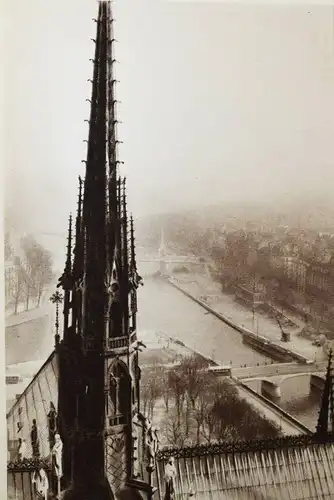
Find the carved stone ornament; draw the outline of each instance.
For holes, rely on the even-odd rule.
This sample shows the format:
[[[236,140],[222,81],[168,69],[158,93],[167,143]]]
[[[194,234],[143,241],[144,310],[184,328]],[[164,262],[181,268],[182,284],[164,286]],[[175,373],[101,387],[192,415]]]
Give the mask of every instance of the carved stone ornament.
[[[117,453],[119,453],[124,449],[125,445],[125,441],[124,436],[123,434],[119,434],[117,435],[113,435],[111,441],[111,448]]]

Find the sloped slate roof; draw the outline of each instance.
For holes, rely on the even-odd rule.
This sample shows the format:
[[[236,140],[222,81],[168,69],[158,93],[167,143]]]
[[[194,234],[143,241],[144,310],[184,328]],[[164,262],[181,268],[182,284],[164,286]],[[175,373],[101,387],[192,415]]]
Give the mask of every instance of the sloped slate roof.
[[[282,441],[277,449],[266,449],[254,451],[238,451],[214,453],[218,450],[213,445],[211,455],[209,446],[204,454],[190,453],[189,449],[184,453],[179,453],[175,458],[175,464],[177,472],[175,483],[175,500],[191,499],[195,500],[254,499],[300,500],[305,499],[334,499],[334,443],[320,444],[314,443],[306,438],[300,446],[290,446]],[[165,489],[164,478],[165,454],[164,458],[160,455],[157,471],[157,483],[160,499],[164,498]]]
[[[48,440],[48,424],[47,417],[50,407],[50,402],[52,402],[57,410],[58,398],[58,375],[57,358],[55,352],[53,352],[18,399],[10,410],[7,415],[7,421],[8,437],[10,441],[15,441],[20,438],[25,440],[27,447],[27,455],[31,457],[31,446],[30,435],[33,419],[36,419],[37,428],[39,437],[40,449],[41,456],[47,456],[50,451]],[[17,424],[22,426],[20,430]]]

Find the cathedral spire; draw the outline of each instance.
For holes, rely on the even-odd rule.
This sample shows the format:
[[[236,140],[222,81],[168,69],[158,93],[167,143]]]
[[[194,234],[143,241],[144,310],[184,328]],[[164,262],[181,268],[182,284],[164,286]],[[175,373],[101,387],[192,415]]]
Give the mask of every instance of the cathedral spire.
[[[107,145],[108,59],[109,44],[108,33],[108,25],[110,21],[110,7],[108,2],[100,2],[97,23],[92,89],[85,179],[83,187],[82,212],[82,221],[80,213],[81,209],[80,182],[77,227],[76,237],[83,242],[82,252],[76,247],[76,258],[83,255],[82,270],[82,300],[80,329],[77,333],[80,339],[80,364],[79,373],[73,373],[68,382],[73,384],[76,402],[76,424],[74,431],[74,440],[64,441],[64,451],[68,453],[72,447],[71,487],[66,490],[64,498],[96,499],[96,500],[112,498],[105,476],[104,463],[104,442],[103,438],[105,405],[104,398],[104,361],[103,352],[106,334],[105,311],[107,304],[106,278],[107,264],[107,230],[108,210],[106,193],[108,184],[107,163],[108,158]]]
[[[132,438],[133,416],[139,407],[139,392],[140,370],[138,364],[138,344],[136,334],[136,290],[138,286],[138,276],[135,264],[133,224],[132,219],[129,242],[127,208],[126,183],[119,175],[116,130],[117,121],[116,110],[113,46],[115,40],[112,32],[113,24],[110,2],[102,1],[99,5],[95,51],[90,114],[86,166],[84,183],[79,178],[79,193],[71,293],[72,320],[71,329],[71,342],[61,343],[59,351],[60,366],[58,384],[59,402],[59,414],[62,430],[64,465],[64,484],[71,486],[65,491],[64,499],[99,500],[112,498],[112,490],[117,495],[123,487],[137,488],[139,484],[128,486],[135,476],[132,460],[133,444]],[[145,482],[146,496],[150,496],[150,490]],[[131,294],[131,312],[128,304]]]
[[[317,427],[316,434],[321,438],[326,438],[328,434],[333,433],[334,429],[334,421],[333,394],[333,384],[332,361],[333,353],[332,348],[329,352],[327,369],[325,382],[321,405]]]

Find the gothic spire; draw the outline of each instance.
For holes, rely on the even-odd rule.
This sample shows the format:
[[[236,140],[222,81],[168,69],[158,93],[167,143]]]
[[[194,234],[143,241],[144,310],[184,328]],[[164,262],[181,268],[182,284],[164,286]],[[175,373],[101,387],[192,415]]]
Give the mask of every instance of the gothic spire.
[[[131,290],[129,268],[127,204],[125,182],[118,174],[118,159],[116,129],[117,124],[116,109],[113,47],[114,39],[112,30],[113,26],[110,2],[100,1],[97,21],[97,33],[94,41],[95,50],[90,113],[85,176],[84,183],[79,178],[79,192],[71,296],[73,342],[64,345],[60,380],[62,384],[60,411],[64,430],[64,454],[71,463],[66,479],[73,482],[72,489],[67,490],[64,498],[97,499],[110,498],[110,492],[107,487],[100,488],[101,484],[106,486],[105,476],[104,427],[106,420],[105,389],[105,365],[107,357],[114,359],[113,343],[109,342],[112,331],[118,346],[120,336],[129,356],[130,333],[134,332],[135,318],[129,327],[129,296]],[[127,376],[131,383],[131,378],[128,369]],[[135,342],[133,333],[131,342]],[[71,411],[66,410],[72,404]],[[119,283],[111,283],[112,279]],[[69,361],[71,353],[73,361]]]
[[[324,438],[334,431],[334,421],[333,394],[333,384],[332,361],[333,353],[332,348],[329,352],[327,369],[325,382],[321,405],[316,432],[316,433],[320,438]]]
[[[81,314],[80,331],[77,332],[80,339],[80,364],[79,373],[68,374],[68,383],[72,384],[76,402],[76,424],[74,430],[74,440],[64,440],[64,452],[69,453],[72,448],[72,459],[71,486],[65,493],[64,498],[79,498],[83,499],[94,498],[98,500],[111,497],[105,476],[104,465],[104,443],[103,436],[105,413],[104,388],[104,345],[106,334],[106,318],[105,313],[108,303],[106,283],[108,267],[107,261],[113,253],[113,249],[108,247],[108,220],[109,212],[107,191],[108,185],[108,140],[109,132],[108,101],[112,95],[109,73],[109,27],[111,19],[109,2],[99,2],[96,34],[92,88],[85,178],[83,188],[83,198],[81,203],[80,182],[75,256],[77,260],[76,265],[80,264],[78,257],[83,256],[82,268],[81,299]],[[78,248],[80,242],[84,243],[82,249]]]

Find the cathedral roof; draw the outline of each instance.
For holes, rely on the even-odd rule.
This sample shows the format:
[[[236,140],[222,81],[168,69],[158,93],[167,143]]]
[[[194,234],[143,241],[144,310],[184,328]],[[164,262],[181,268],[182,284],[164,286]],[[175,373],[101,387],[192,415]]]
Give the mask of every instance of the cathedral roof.
[[[25,440],[27,447],[27,456],[31,456],[31,447],[30,432],[33,419],[36,419],[37,426],[39,434],[41,456],[47,456],[49,453],[48,430],[48,422],[47,415],[49,411],[51,401],[57,409],[58,401],[58,365],[56,355],[54,351],[49,357],[30,383],[14,404],[7,414],[7,421],[8,437],[10,442],[15,442],[20,438]]]
[[[296,436],[271,440],[218,444],[213,444],[204,446],[162,450],[157,454],[156,485],[158,489],[157,495],[159,500],[164,499],[165,487],[164,471],[167,460],[170,456],[174,456],[176,469],[175,488],[177,500],[192,498],[200,500],[261,498],[292,499],[330,498],[334,490],[334,436],[330,436],[325,443],[318,440],[317,436]],[[47,457],[49,448],[48,435],[48,420],[47,416],[51,401],[57,408],[58,389],[57,384],[58,374],[56,357],[54,352],[46,362],[7,415],[7,426],[10,440],[25,439],[27,446],[27,454],[31,456],[30,427],[32,420],[36,417],[39,432],[41,457]],[[22,423],[22,428],[18,430],[18,423]]]
[[[303,436],[304,437],[282,439],[265,443],[254,442],[253,446],[249,443],[239,443],[235,445],[213,445],[160,452],[158,460],[157,475],[157,486],[161,500],[165,493],[165,478],[164,470],[168,457],[174,456],[176,472],[174,485],[175,489],[175,500],[193,498],[197,500],[248,499],[284,499],[289,500],[329,498],[333,498],[334,490],[334,438],[325,444],[317,443],[313,437]]]

